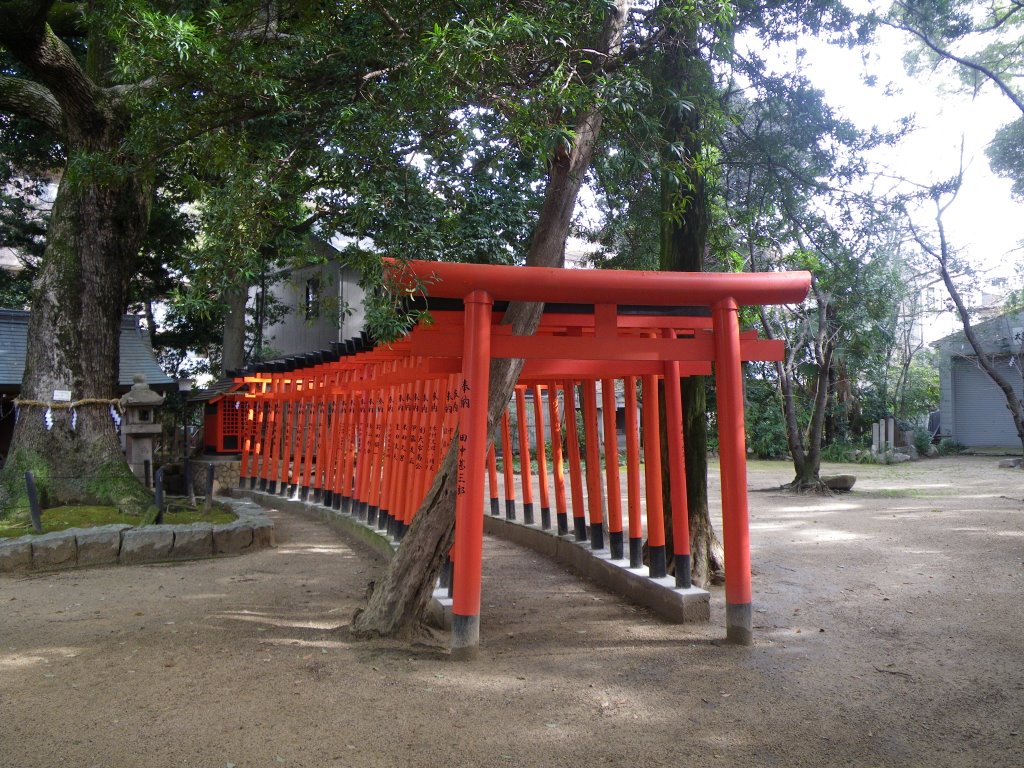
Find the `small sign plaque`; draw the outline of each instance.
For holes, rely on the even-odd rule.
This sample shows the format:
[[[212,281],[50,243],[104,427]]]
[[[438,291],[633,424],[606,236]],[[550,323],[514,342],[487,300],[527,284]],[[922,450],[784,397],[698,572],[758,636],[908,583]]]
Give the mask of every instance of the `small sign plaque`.
[[[54,390],[53,395],[53,402],[71,402],[71,391],[67,390]]]

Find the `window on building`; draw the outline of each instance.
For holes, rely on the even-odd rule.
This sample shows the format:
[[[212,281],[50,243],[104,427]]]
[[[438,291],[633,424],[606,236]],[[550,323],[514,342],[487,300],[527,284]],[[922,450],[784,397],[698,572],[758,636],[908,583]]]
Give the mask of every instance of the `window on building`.
[[[321,289],[321,281],[319,276],[310,278],[306,281],[305,292],[305,319],[312,320],[318,317],[320,313]]]

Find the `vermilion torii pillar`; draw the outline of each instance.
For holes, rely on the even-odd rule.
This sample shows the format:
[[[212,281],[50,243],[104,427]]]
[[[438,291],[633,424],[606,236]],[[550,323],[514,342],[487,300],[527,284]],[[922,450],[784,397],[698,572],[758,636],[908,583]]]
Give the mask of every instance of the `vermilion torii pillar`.
[[[730,297],[716,302],[712,309],[715,349],[715,367],[723,522],[723,542],[726,567],[726,613],[727,639],[742,644],[750,644],[752,640],[752,592],[751,588],[744,410],[743,403],[743,388],[738,317],[738,307],[734,299]]]
[[[477,290],[465,296],[465,322],[463,358],[463,381],[460,402],[462,407],[459,433],[455,539],[454,546],[454,584],[452,612],[452,653],[458,657],[474,656],[479,643],[482,557],[484,481],[488,446],[488,412],[489,372],[491,355],[490,330],[493,300],[487,292]],[[510,462],[512,457],[506,454],[505,461]]]

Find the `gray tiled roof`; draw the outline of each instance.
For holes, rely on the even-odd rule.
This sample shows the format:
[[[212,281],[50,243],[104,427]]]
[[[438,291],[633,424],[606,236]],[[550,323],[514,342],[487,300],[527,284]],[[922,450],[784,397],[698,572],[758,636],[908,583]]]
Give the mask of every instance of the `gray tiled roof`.
[[[148,332],[141,328],[137,316],[124,315],[121,326],[119,383],[120,387],[130,387],[135,373],[143,373],[151,386],[166,386],[176,383],[157,364],[151,345]],[[29,311],[0,309],[0,387],[20,389],[25,361]]]
[[[244,384],[239,384],[232,379],[221,379],[204,389],[192,392],[188,398],[188,402],[192,403],[199,402],[208,402],[229,393],[239,390],[244,391],[248,391],[248,386]]]

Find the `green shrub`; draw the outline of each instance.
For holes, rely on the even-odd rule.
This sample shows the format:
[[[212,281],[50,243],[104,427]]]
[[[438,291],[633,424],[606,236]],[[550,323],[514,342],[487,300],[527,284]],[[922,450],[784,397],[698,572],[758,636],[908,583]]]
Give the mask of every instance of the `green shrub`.
[[[772,459],[785,457],[789,452],[781,400],[773,383],[761,380],[748,381],[745,423],[748,450],[758,459]]]
[[[846,439],[837,439],[830,444],[822,447],[820,460],[833,463],[844,463],[852,461],[853,454],[860,449],[860,446]]]
[[[929,450],[931,446],[931,434],[925,429],[918,427],[912,432],[911,443],[921,457],[927,456]]]
[[[940,455],[944,456],[957,455],[966,447],[952,439],[947,437],[942,439],[937,447]]]

